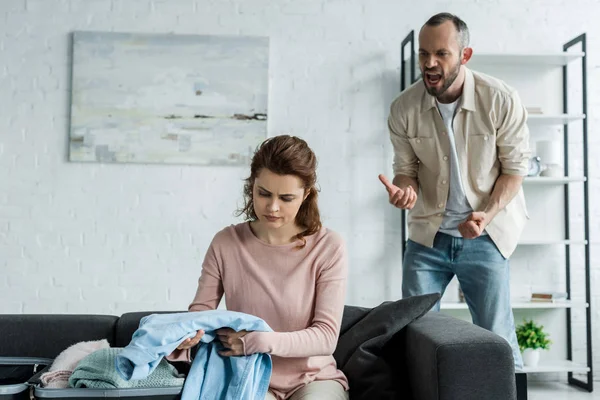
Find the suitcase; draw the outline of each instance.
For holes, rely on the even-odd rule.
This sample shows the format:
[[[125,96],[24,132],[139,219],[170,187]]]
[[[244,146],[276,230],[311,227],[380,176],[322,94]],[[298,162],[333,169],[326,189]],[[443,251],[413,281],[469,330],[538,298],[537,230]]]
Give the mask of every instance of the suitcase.
[[[52,359],[24,357],[0,357],[0,400],[29,400],[30,396],[31,388],[28,381],[41,370],[52,363]]]
[[[130,342],[131,336],[139,324],[139,318],[147,313],[135,313],[129,318],[125,318],[120,325],[124,331],[119,331],[121,341],[115,341],[116,327],[119,318],[115,316],[97,315],[0,315],[0,337],[6,340],[0,341],[0,378],[6,376],[3,383],[0,379],[0,400],[48,399],[57,400],[65,399],[116,398],[130,400],[176,400],[180,399],[183,387],[107,389],[69,388],[65,389],[43,388],[40,379],[45,367],[52,366],[53,358],[70,345],[79,342],[107,338],[112,347],[124,347]],[[187,375],[189,365],[182,363],[176,363],[177,370]],[[47,341],[39,340],[38,331],[46,331],[52,340]],[[38,355],[45,358],[18,358],[1,356],[19,354],[30,356]],[[3,375],[2,359],[7,360],[6,374]]]
[[[54,389],[42,388],[35,385],[33,393],[34,399],[70,400],[75,399],[112,398],[116,398],[128,400],[139,400],[143,399],[156,400],[179,400],[183,387],[157,388],[143,388],[121,389],[92,389],[80,388]],[[3,400],[4,398],[0,397]]]
[[[111,388],[107,389],[85,388],[68,388],[64,389],[56,388],[42,388],[40,379],[41,375],[44,371],[42,371],[30,379],[28,383],[33,389],[33,398],[38,399],[50,399],[54,400],[108,398],[114,398],[130,400],[139,400],[143,399],[154,400],[179,400],[184,386],[145,388]]]

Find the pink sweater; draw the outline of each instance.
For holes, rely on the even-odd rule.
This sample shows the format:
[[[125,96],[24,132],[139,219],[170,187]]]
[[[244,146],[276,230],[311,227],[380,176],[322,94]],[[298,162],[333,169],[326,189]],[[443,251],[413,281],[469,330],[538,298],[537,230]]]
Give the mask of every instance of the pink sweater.
[[[206,254],[195,298],[189,307],[189,312],[216,309],[224,293],[227,310],[247,313],[263,319],[275,332],[250,332],[243,338],[245,354],[268,353],[272,355],[273,367],[270,389],[278,399],[287,399],[302,386],[315,380],[335,380],[348,390],[348,380],[338,368],[332,355],[336,347],[345,300],[347,276],[347,256],[344,242],[338,234],[325,228],[307,238],[306,246],[300,250],[294,248],[298,243],[282,245],[270,245],[257,238],[251,230],[249,222],[230,226],[216,234]],[[176,351],[167,358],[171,360],[189,360],[189,351]]]

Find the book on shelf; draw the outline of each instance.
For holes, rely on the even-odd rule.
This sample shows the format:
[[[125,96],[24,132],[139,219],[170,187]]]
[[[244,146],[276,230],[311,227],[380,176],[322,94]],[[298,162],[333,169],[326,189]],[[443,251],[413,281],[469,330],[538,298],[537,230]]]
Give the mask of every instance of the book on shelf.
[[[531,302],[549,302],[562,301],[566,301],[568,296],[566,292],[533,292],[531,295]]]
[[[535,106],[529,106],[525,108],[527,109],[528,114],[543,114],[543,110],[541,107]]]

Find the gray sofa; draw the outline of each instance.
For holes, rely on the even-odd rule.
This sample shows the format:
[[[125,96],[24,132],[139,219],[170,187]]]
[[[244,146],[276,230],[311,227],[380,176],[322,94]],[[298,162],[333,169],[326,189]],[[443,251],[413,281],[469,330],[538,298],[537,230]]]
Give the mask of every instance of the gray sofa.
[[[517,400],[517,393],[511,348],[502,338],[474,325],[440,313],[430,312],[412,322],[390,339],[382,351],[387,363],[392,363],[395,377],[391,377],[397,390],[396,395],[389,398],[423,400]],[[106,338],[114,347],[124,347],[129,343],[132,334],[137,328],[141,317],[152,312],[127,313],[120,317],[109,315],[33,314],[0,314],[0,356],[53,358],[70,345],[78,342]],[[347,305],[343,316],[346,321],[357,308]],[[352,400],[352,381],[350,395]]]

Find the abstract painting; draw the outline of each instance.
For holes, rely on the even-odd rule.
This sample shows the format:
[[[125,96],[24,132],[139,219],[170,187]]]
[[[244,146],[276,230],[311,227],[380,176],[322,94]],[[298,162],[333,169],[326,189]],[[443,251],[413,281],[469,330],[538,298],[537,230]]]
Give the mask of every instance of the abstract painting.
[[[86,32],[74,32],[73,37],[73,56],[69,160],[81,162],[188,164],[205,165],[246,165],[257,145],[267,137],[267,119],[269,40],[264,37]]]

